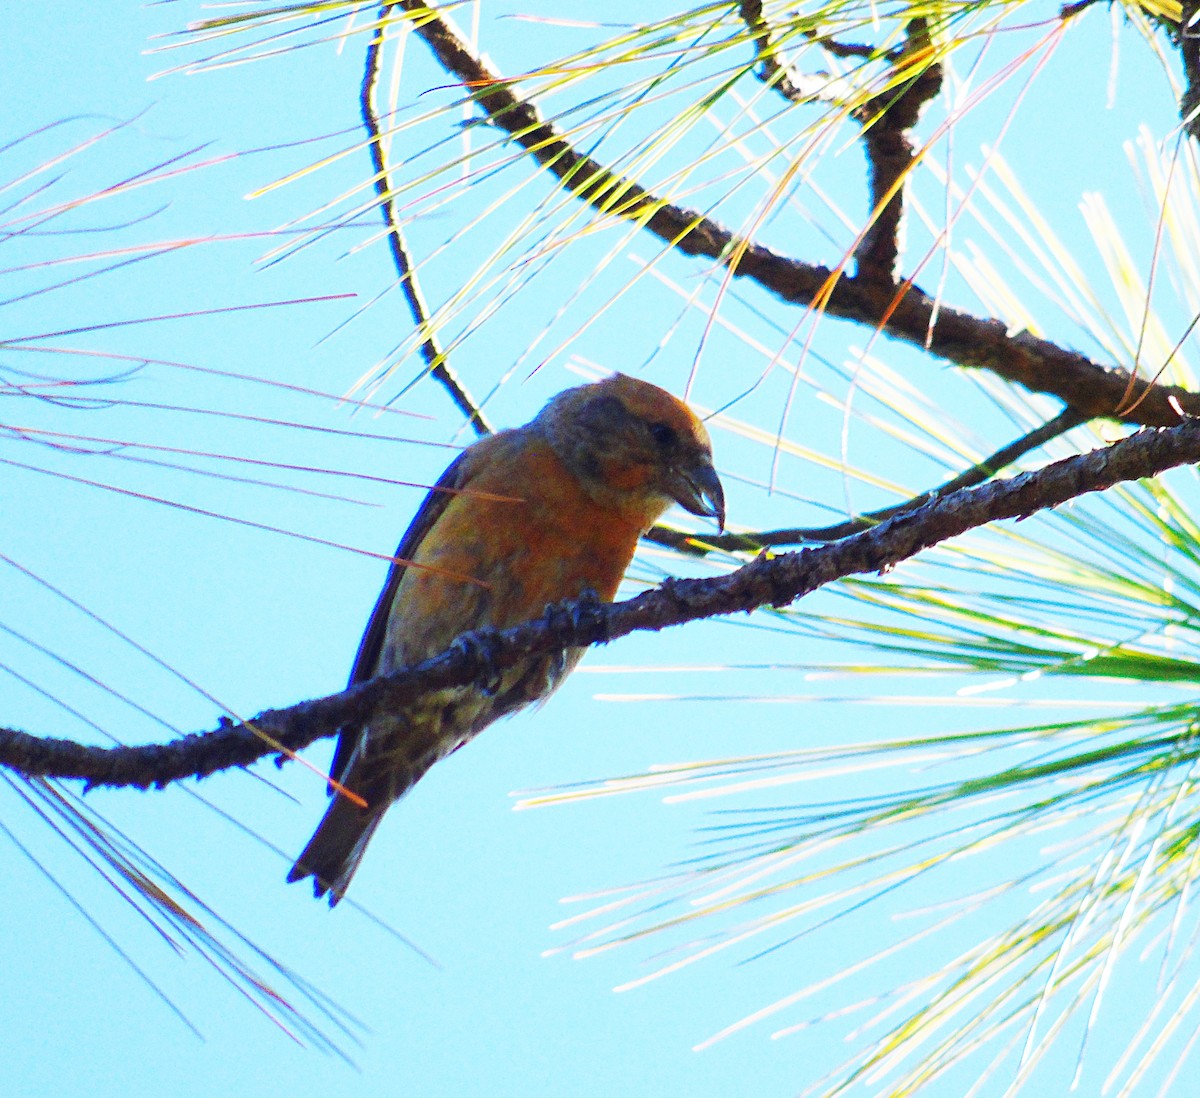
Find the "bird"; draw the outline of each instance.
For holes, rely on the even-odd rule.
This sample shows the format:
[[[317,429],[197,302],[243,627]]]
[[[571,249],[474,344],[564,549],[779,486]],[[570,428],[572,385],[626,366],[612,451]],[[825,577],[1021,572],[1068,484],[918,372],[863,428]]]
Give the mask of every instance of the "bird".
[[[599,381],[560,392],[526,425],[483,437],[464,449],[429,492],[402,538],[356,654],[349,682],[351,686],[439,655],[470,630],[503,630],[539,616],[561,601],[583,597],[611,603],[642,536],[674,502],[693,514],[715,518],[723,531],[726,504],[706,427],[683,401],[649,382],[618,373]],[[331,766],[330,803],[321,823],[287,875],[289,883],[311,877],[315,896],[336,905],[343,896],[384,813],[432,767],[499,718],[546,699],[578,663],[584,649],[531,657],[496,674],[493,682],[441,688],[392,713],[372,717],[367,726],[342,728]]]

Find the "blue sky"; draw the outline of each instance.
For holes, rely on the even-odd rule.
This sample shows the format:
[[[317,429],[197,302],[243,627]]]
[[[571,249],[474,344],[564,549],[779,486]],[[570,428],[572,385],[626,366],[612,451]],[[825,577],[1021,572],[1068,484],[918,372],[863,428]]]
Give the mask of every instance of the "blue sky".
[[[144,846],[230,924],[365,1023],[344,1059],[291,1041],[192,951],[178,955],[88,871],[8,787],[0,787],[0,870],[9,888],[4,920],[6,1092],[24,1098],[65,1095],[318,1095],[348,1087],[385,1095],[793,1094],[846,1052],[821,1027],[775,1042],[757,1026],[699,1053],[691,1047],[732,1022],[863,954],[863,934],[904,935],[894,909],[753,961],[749,944],[622,994],[612,990],[656,966],[656,941],[575,960],[553,950],[571,937],[549,926],[580,908],[561,899],[653,877],[696,853],[713,818],[705,801],[662,807],[656,794],[514,813],[509,792],[638,772],[659,763],[989,724],[994,713],[784,699],[872,693],[854,679],[824,686],[788,669],[712,672],[728,663],[812,665],[841,651],[805,625],[762,618],[630,638],[596,653],[543,710],[506,722],[439,766],[388,816],[350,896],[333,914],[282,878],[323,808],[322,782],[299,765],[221,776],[195,787],[219,812],[184,791],[91,793],[88,803]],[[159,74],[197,53],[146,51],[204,11],[186,3],[8,11],[0,97],[8,106],[3,176],[31,207],[75,199],[188,152],[191,169],[54,220],[68,235],[28,233],[6,240],[2,289],[10,338],[183,313],[199,315],[38,340],[93,355],[5,350],[4,367],[109,381],[80,391],[101,402],[88,411],[23,400],[9,424],[431,484],[465,438],[443,392],[426,380],[383,411],[353,410],[335,398],[403,346],[410,329],[392,275],[370,217],[277,263],[263,261],[293,220],[361,182],[368,170],[361,148],[289,186],[246,200],[268,183],[357,142],[362,36],[216,72]],[[422,489],[240,465],[237,474],[305,489],[231,482],[171,468],[52,451],[8,436],[0,491],[5,555],[76,599],[177,671],[165,671],[11,565],[2,571],[1,721],[42,734],[146,741],[213,726],[221,704],[244,715],[340,688],[390,553]],[[1166,131],[1173,107],[1163,81],[1128,34],[1101,124],[1084,132],[1061,115],[1108,96],[1110,30],[1099,16],[1079,45],[1064,47],[1023,108],[1003,150],[1060,234],[1085,249],[1079,197],[1102,188],[1135,241],[1146,237],[1122,146],[1147,121]],[[682,391],[705,328],[693,311],[655,351],[681,300],[661,283],[548,354],[580,321],[555,314],[612,238],[555,267],[452,358],[473,391],[488,394],[539,331],[552,333],[487,405],[499,425],[524,422],[585,363],[632,370]],[[717,423],[713,433],[735,523],[818,522],[844,508],[845,478],[796,454],[781,461],[778,495],[766,493],[771,451]],[[767,361],[750,344],[764,300],[748,290],[732,297],[700,360],[693,399],[709,409],[734,398]],[[1008,428],[969,382],[941,394],[946,372],[906,350],[878,344],[877,353],[967,421],[962,437],[1000,445]],[[850,460],[912,490],[938,482],[948,466],[856,427],[847,444]],[[501,5],[481,5],[487,52],[514,70],[527,47],[541,59],[569,49],[579,32],[500,19]],[[787,439],[836,457],[843,421],[803,388]],[[417,90],[444,82],[412,41],[401,101],[406,119],[438,99]],[[468,276],[461,247],[430,263],[427,292],[440,303]],[[431,253],[453,230],[455,210],[426,209],[411,227],[414,247]],[[774,375],[737,413],[773,431],[786,383]],[[956,138],[954,155],[972,161],[1004,120],[999,105]],[[836,329],[811,372],[818,386],[866,336]],[[198,1037],[64,897],[63,884],[202,1035]],[[838,257],[813,223],[796,229],[795,244],[825,262]],[[861,164],[851,143],[829,170],[834,187],[857,179]],[[650,552],[635,568],[630,590],[680,563]],[[223,236],[138,260],[115,248]],[[144,450],[135,455],[229,471],[213,458]],[[614,268],[622,279],[655,250],[639,238]],[[606,275],[571,306],[584,312],[614,292]],[[418,368],[410,356],[380,394],[392,398]],[[1068,343],[1085,338],[1048,308],[1050,333]],[[892,499],[880,485],[852,489],[857,507]],[[823,592],[813,612],[835,613],[845,600]],[[814,997],[813,1014],[840,1009],[834,994]],[[482,209],[493,195],[482,191],[454,209]],[[109,253],[87,263],[51,264],[82,252]],[[818,796],[857,790],[834,777]],[[604,700],[646,694],[704,700]],[[667,275],[684,280],[696,274],[680,261]],[[416,942],[432,964],[376,921]],[[115,263],[104,276],[65,281]]]

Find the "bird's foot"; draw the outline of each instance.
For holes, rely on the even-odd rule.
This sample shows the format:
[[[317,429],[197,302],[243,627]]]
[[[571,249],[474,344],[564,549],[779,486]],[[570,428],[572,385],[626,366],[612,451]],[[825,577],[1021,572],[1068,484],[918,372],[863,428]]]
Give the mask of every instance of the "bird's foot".
[[[501,685],[502,673],[495,665],[499,635],[498,631],[489,627],[484,627],[464,634],[455,639],[450,649],[461,652],[470,659],[479,661],[481,674],[478,678],[479,689],[487,697],[494,697]]]
[[[577,628],[598,628],[600,632],[600,639],[605,642],[610,641],[607,619],[607,605],[593,588],[587,588],[581,593],[572,610],[573,618]]]
[[[564,614],[575,630],[589,630],[599,626],[603,642],[609,640],[605,608],[607,604],[602,601],[594,589],[586,587],[576,599],[565,600],[561,603],[547,605],[543,619],[552,627],[561,621]]]

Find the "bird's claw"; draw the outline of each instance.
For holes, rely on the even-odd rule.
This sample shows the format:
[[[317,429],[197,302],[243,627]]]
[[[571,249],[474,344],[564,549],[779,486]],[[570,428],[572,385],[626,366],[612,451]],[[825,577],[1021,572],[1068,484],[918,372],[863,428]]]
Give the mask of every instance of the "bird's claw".
[[[548,605],[544,616],[547,623],[553,626],[564,613],[574,630],[587,631],[599,627],[601,632],[601,639],[608,641],[607,622],[604,609],[605,605],[593,588],[585,588],[576,599],[565,600],[561,603]]]
[[[485,697],[494,697],[501,686],[502,673],[495,665],[499,635],[496,630],[484,627],[462,635],[455,639],[451,646],[452,650],[460,652],[470,659],[478,661],[481,667],[482,675],[477,687]]]
[[[600,628],[601,638],[605,641],[610,640],[607,627],[606,605],[600,598],[597,592],[591,588],[587,588],[581,594],[574,607],[573,614],[576,626],[580,628]]]

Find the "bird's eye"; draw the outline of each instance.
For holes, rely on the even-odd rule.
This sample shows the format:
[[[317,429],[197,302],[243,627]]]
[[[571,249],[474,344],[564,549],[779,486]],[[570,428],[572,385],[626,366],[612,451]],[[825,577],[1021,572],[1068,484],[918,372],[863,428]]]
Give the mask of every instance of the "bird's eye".
[[[660,448],[666,449],[675,445],[678,439],[676,431],[670,426],[663,422],[654,422],[649,427],[651,436]]]

